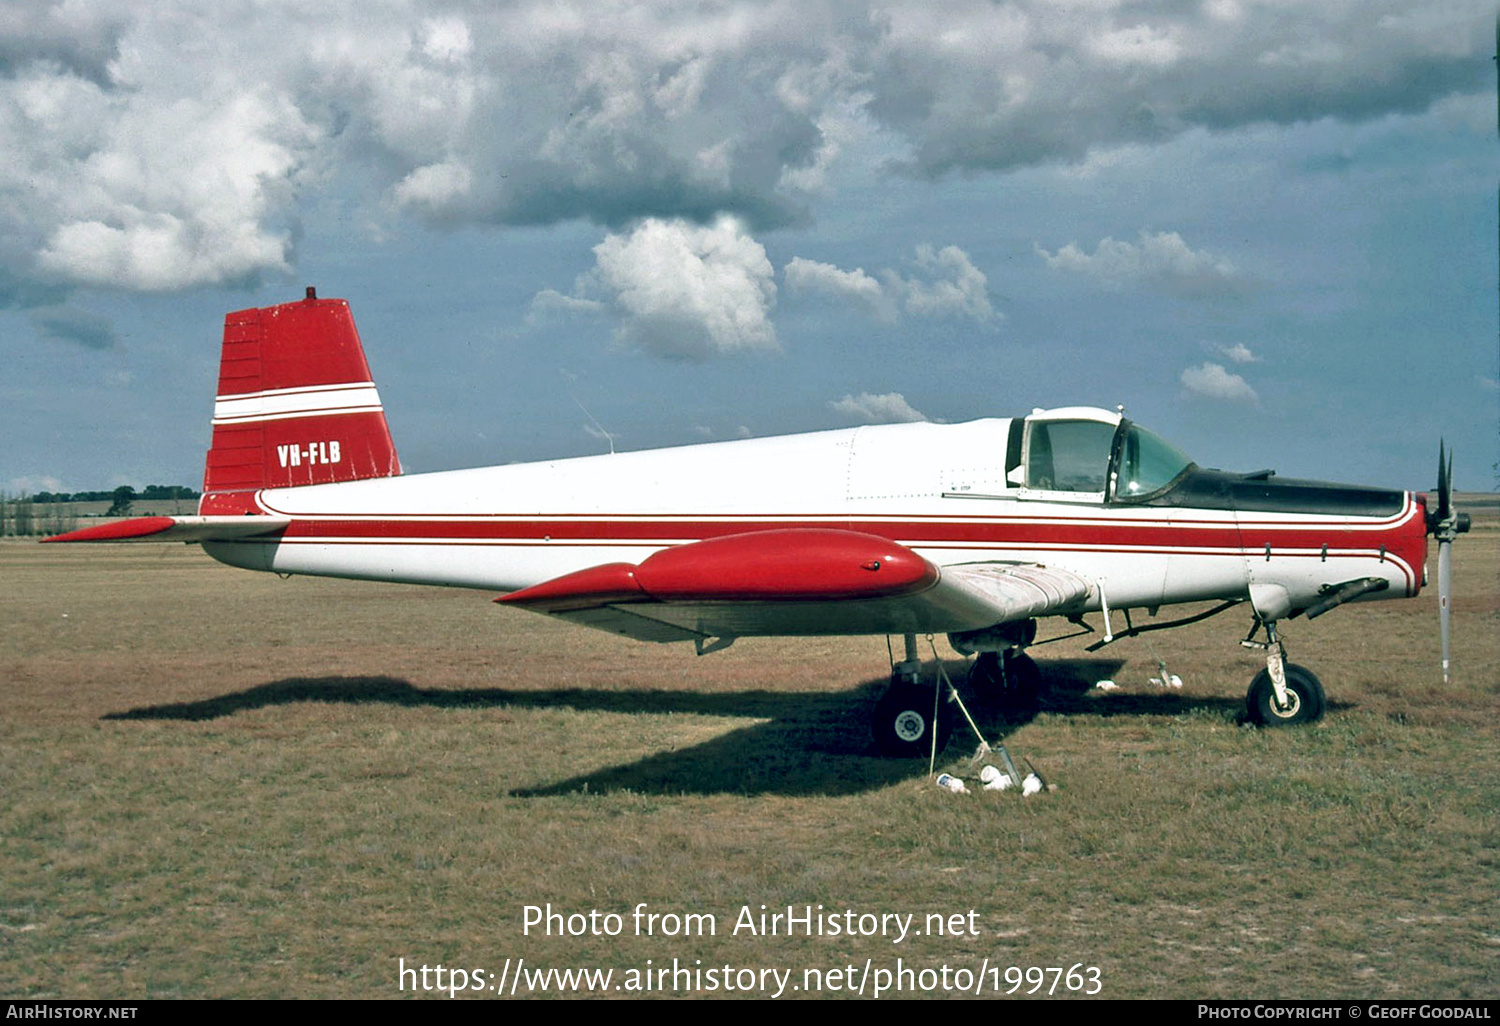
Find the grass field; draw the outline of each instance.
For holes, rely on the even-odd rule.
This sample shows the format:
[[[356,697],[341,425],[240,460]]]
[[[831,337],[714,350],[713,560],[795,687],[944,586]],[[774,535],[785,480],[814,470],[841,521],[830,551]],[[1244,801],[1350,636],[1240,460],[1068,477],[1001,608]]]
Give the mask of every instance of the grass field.
[[[492,605],[485,594],[258,575],[217,566],[193,546],[0,546],[0,997],[398,997],[400,967],[446,966],[488,986],[525,969],[610,968],[609,994],[628,995],[661,968],[791,971],[783,996],[806,995],[804,970],[913,970],[903,987],[999,981],[1006,967],[1095,967],[1103,997],[1498,997],[1500,982],[1500,526],[1488,516],[1456,548],[1455,682],[1440,684],[1434,598],[1363,605],[1284,625],[1292,659],[1319,672],[1329,692],[1330,715],[1314,728],[1258,731],[1238,724],[1245,687],[1262,662],[1236,645],[1249,623],[1240,613],[1086,654],[1078,640],[1036,650],[1053,693],[1040,716],[1004,730],[1011,753],[1031,758],[1056,789],[1027,799],[1012,793],[948,794],[928,782],[926,764],[873,757],[864,721],[886,673],[883,639],[748,641],[699,659],[687,647],[633,643]],[[909,915],[917,937],[734,933],[742,908]],[[526,905],[622,915],[618,937],[525,934]],[[712,916],[715,936],[636,935],[631,910]],[[1188,686],[1168,694],[1147,683],[1161,657]],[[956,733],[942,767],[966,773],[973,742]],[[957,931],[927,932],[928,916],[970,913]],[[1088,688],[1106,675],[1122,686],[1108,696]]]

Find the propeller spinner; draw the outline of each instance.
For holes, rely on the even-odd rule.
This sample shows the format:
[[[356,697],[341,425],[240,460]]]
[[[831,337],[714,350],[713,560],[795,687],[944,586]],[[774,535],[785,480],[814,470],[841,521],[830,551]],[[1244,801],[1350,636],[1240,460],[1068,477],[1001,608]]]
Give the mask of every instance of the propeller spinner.
[[[1446,453],[1444,443],[1440,441],[1437,509],[1427,513],[1427,531],[1438,541],[1438,588],[1442,666],[1444,684],[1450,680],[1450,638],[1452,575],[1452,544],[1458,534],[1467,533],[1471,526],[1469,514],[1454,513],[1452,502],[1452,455]]]

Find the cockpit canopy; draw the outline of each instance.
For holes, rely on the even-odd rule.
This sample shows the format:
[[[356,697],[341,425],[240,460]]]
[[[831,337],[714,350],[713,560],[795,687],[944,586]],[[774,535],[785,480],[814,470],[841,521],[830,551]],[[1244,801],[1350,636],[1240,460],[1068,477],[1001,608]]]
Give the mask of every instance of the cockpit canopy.
[[[1051,502],[1134,504],[1205,509],[1395,517],[1408,501],[1406,493],[1396,490],[1276,477],[1271,470],[1242,474],[1201,468],[1169,442],[1115,413],[1095,408],[1071,408],[1034,411],[1030,417],[1011,421],[1006,464],[1006,483],[1019,489],[1017,498]]]
[[[1072,408],[1035,413],[1026,422],[1021,473],[1017,482],[1030,492],[1068,493],[1071,497],[1123,502],[1143,501],[1165,490],[1194,465],[1188,457],[1166,440],[1118,415],[1095,409]]]

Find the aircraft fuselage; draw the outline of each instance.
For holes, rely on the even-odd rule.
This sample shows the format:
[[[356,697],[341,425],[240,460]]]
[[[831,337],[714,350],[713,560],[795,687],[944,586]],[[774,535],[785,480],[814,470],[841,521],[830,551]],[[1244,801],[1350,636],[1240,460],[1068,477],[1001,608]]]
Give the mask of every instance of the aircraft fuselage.
[[[786,528],[836,528],[889,538],[939,566],[991,562],[1060,566],[1098,584],[1085,607],[1118,609],[1250,596],[1255,585],[1285,588],[1292,609],[1310,606],[1332,585],[1356,579],[1383,579],[1387,585],[1365,597],[1408,597],[1421,589],[1426,530],[1422,497],[1410,493],[1231,475],[1192,467],[1159,497],[1118,501],[1100,492],[1033,488],[1016,471],[1015,420],[988,419],[959,424],[900,424],[477,469],[257,491],[255,512],[292,519],[276,538],[205,542],[206,551],[225,563],[258,570],[512,591],[601,564],[639,561],[664,548],[727,535]],[[1101,410],[1049,411],[1051,417],[1118,427],[1120,418]],[[315,459],[331,449],[315,443],[306,449]],[[203,513],[253,512],[206,506]]]

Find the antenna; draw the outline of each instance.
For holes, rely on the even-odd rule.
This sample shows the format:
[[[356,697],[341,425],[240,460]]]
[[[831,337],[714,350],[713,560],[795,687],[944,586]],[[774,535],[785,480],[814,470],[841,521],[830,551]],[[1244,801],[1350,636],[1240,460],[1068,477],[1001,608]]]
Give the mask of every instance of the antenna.
[[[614,439],[612,434],[608,432],[578,398],[572,388],[572,384],[577,382],[578,376],[565,368],[559,368],[560,373],[568,379],[570,385],[567,391],[569,397],[585,415],[594,428],[607,442],[610,454],[615,455]]]
[[[582,412],[584,412],[597,431],[604,437],[608,444],[611,455],[615,454],[613,437],[598,421],[576,396],[569,392],[570,396]]]

